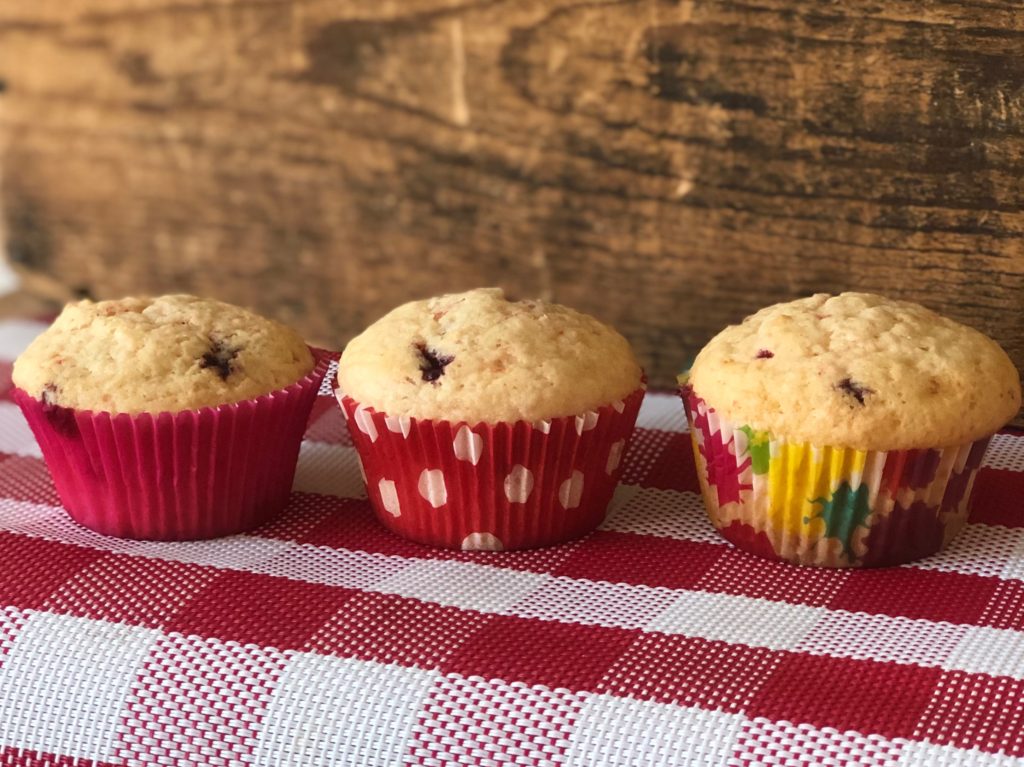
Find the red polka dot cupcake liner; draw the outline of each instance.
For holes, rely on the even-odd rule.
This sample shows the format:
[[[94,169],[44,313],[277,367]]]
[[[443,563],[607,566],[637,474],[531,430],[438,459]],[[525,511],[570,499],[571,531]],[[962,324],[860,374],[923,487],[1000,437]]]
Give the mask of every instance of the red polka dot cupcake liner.
[[[583,536],[602,523],[622,470],[622,460],[634,429],[644,391],[641,387],[622,400],[578,415],[536,422],[474,424],[393,416],[366,406],[335,390],[359,456],[370,502],[382,524],[400,536],[432,546],[468,550],[511,550],[546,546]]]
[[[282,510],[289,497],[301,443],[310,411],[331,359],[327,353],[313,349],[316,364],[310,373],[292,385],[252,399],[195,410],[132,415],[80,410],[50,404],[16,388],[12,391],[38,442],[64,507],[77,522],[100,533],[125,538],[155,540],[194,540],[234,534],[259,526]]]

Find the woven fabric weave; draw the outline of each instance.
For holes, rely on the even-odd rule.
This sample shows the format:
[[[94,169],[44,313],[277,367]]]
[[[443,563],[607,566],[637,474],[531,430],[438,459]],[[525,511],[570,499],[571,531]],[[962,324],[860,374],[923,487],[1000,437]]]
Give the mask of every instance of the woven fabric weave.
[[[509,553],[437,551],[394,537],[374,521],[336,403],[323,391],[310,422],[290,503],[282,518],[245,536],[190,543],[139,542],[103,537],[75,525],[62,510],[34,440],[9,398],[9,364],[3,364],[0,427],[0,765],[191,765],[284,767],[428,765],[634,767],[701,765],[986,766],[1024,764],[1024,436],[998,434],[979,476],[971,524],[946,552],[900,569],[848,571],[802,569],[747,556],[720,540],[704,516],[680,403],[668,395],[648,395],[610,514],[600,530],[578,542],[543,550]],[[39,325],[0,322],[0,359],[11,360]]]

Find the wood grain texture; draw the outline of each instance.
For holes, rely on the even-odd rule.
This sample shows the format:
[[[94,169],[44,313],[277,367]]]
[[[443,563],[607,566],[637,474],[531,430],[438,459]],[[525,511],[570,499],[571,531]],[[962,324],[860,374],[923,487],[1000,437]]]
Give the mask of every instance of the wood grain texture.
[[[98,295],[187,290],[249,304],[299,325],[309,337],[338,346],[390,306],[413,297],[498,282],[517,295],[541,295],[594,312],[633,339],[655,384],[663,386],[712,333],[763,305],[816,291],[870,290],[919,301],[995,335],[1024,369],[1024,14],[1012,2],[887,0],[865,3],[788,0],[713,1],[415,0],[375,3],[335,0],[0,0],[0,160],[7,253],[41,293]]]

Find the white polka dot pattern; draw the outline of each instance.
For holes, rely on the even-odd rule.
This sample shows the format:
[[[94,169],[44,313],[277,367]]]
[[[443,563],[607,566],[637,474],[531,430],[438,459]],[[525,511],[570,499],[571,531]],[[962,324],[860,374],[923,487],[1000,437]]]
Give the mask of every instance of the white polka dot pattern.
[[[383,507],[387,512],[396,517],[400,516],[401,512],[401,508],[394,480],[382,479],[378,482],[378,487]]]
[[[502,543],[497,537],[490,533],[486,532],[475,532],[465,537],[461,544],[462,551],[502,551],[504,547]]]
[[[585,431],[589,431],[595,428],[599,420],[599,414],[595,412],[588,412],[586,413],[575,417],[575,424],[577,433],[581,434]]]
[[[495,536],[505,551],[536,547],[583,535],[602,523],[622,470],[622,464],[643,397],[639,389],[624,400],[588,412],[533,424],[471,424],[399,418],[369,409],[342,395],[339,401],[350,417],[348,433],[374,491],[368,496],[380,518],[395,532],[419,542],[459,550],[468,536],[485,531]],[[377,486],[382,477],[390,483],[384,490]]]
[[[389,432],[398,433],[407,438],[411,429],[411,417],[404,416],[385,416],[385,422]]]
[[[431,504],[434,508],[438,508],[444,505],[447,501],[447,489],[443,472],[439,469],[424,469],[420,475],[418,485],[418,489],[421,496]]]
[[[462,425],[456,434],[453,445],[455,455],[459,460],[468,462],[475,466],[479,461],[482,454],[483,446],[483,437],[471,430],[469,426]]]
[[[559,501],[563,508],[569,509],[573,509],[579,506],[582,497],[584,481],[584,477],[582,472],[574,471],[569,479],[565,480],[560,486],[558,497]]]
[[[533,472],[521,465],[515,465],[505,479],[503,484],[505,496],[510,503],[526,503],[534,487],[534,481]]]
[[[619,440],[611,444],[605,469],[609,475],[614,473],[620,465],[625,442],[624,440]]]
[[[360,405],[355,409],[354,419],[357,426],[360,431],[368,436],[371,442],[376,442],[379,435],[371,414],[365,407]]]

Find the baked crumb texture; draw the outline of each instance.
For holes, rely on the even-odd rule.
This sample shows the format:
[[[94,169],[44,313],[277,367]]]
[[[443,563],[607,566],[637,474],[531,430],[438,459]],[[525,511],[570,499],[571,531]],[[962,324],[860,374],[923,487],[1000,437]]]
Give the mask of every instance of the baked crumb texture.
[[[481,289],[404,304],[389,313],[347,344],[337,373],[340,389],[355,401],[389,415],[472,423],[535,421],[586,412],[623,398],[640,387],[643,374],[626,339],[598,320],[565,307],[541,301],[507,301],[500,289]]]
[[[792,442],[875,450],[926,448],[960,445],[991,435],[1011,419],[1020,409],[1020,381],[1015,367],[999,345],[976,330],[943,317],[919,305],[862,293],[845,293],[834,297],[823,294],[766,308],[721,332],[699,353],[689,373],[688,384],[716,412],[732,421]]]
[[[83,301],[67,305],[53,325],[37,338],[14,364],[13,383],[30,395],[49,404],[84,410],[135,414],[189,410],[247,400],[291,385],[312,371],[315,359],[301,337],[287,326],[232,305],[187,295],[172,295],[155,298],[129,298],[102,302]]]

